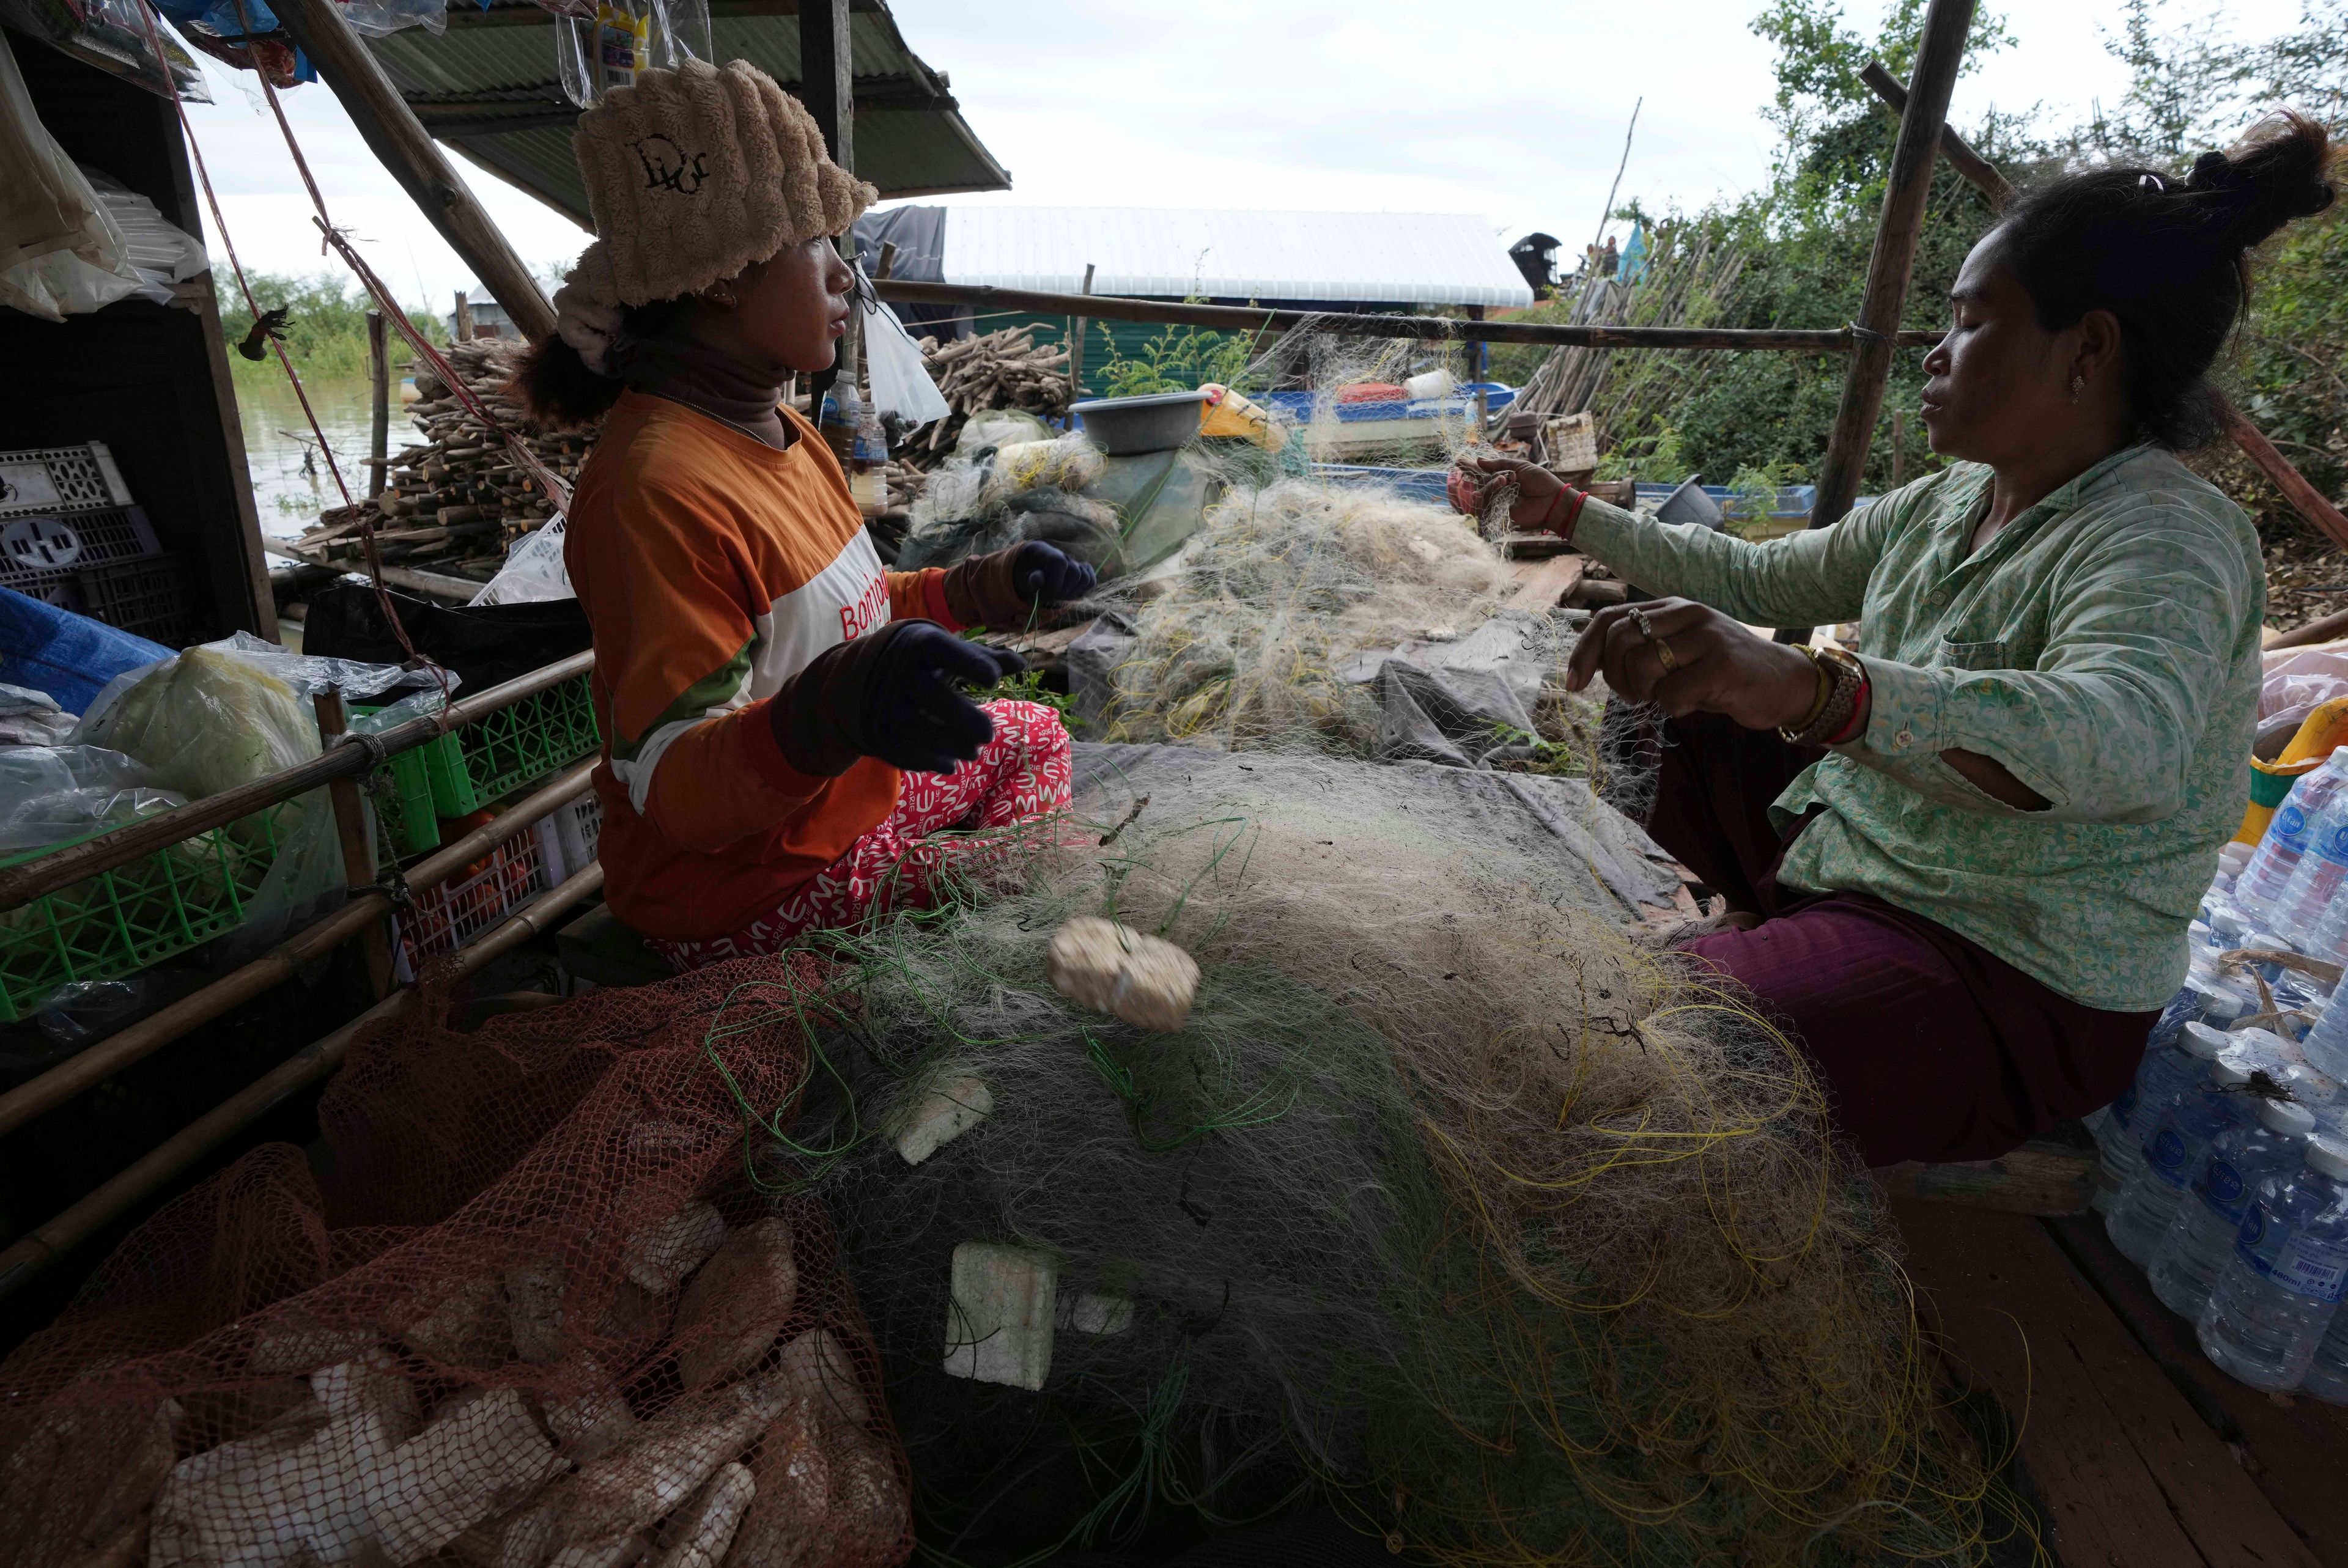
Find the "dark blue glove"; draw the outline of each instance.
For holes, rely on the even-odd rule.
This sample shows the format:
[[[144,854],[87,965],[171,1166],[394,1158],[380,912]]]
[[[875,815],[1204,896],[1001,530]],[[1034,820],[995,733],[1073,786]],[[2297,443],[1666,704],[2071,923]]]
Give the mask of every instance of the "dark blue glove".
[[[1051,543],[1033,539],[1013,548],[1012,578],[1018,591],[1033,605],[1051,605],[1082,598],[1092,590],[1098,579],[1095,567],[1072,558]]]
[[[1097,584],[1098,575],[1092,566],[1075,559],[1049,542],[1033,540],[970,560],[946,571],[943,586],[949,611],[963,626],[1020,630],[1030,623],[1037,608],[1082,597]]]
[[[902,620],[828,651],[812,661],[774,697],[769,712],[778,742],[793,768],[814,776],[838,776],[862,756],[872,756],[905,771],[951,774],[993,737],[993,721],[959,687],[991,685],[1026,668],[1019,656],[967,641],[929,620]]]

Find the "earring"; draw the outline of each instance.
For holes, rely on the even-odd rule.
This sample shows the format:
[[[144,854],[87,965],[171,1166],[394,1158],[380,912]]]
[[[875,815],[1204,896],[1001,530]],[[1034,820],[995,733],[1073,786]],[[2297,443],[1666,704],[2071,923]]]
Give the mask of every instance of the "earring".
[[[2070,402],[2075,405],[2079,402],[2086,384],[2086,380],[2083,374],[2075,374],[2070,384]]]
[[[731,309],[736,307],[737,302],[731,290],[723,284],[716,284],[703,292],[703,296],[708,302],[721,309]]]

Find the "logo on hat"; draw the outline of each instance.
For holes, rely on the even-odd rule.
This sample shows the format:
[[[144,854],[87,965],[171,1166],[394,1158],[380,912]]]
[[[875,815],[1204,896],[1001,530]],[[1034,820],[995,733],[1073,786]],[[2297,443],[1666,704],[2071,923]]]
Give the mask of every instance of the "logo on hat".
[[[656,133],[630,142],[646,175],[646,190],[665,190],[686,195],[695,194],[707,179],[705,151],[687,155],[673,139],[664,134]]]

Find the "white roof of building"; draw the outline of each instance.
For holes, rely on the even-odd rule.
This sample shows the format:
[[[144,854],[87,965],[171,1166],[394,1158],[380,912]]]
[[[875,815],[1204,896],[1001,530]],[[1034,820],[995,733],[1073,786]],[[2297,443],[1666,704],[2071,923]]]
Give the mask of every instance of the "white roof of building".
[[[1094,292],[1121,296],[1519,307],[1532,303],[1532,293],[1501,241],[1481,218],[1468,214],[1225,210],[1130,208],[1056,208],[949,204],[944,234],[943,281],[1048,292],[1078,292],[1087,263],[1095,266]]]

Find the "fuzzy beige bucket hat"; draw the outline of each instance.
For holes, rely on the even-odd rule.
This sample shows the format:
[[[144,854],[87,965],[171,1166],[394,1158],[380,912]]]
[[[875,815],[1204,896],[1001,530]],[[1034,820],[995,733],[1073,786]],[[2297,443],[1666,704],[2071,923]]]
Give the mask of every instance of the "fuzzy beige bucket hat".
[[[566,281],[577,296],[596,304],[633,306],[693,293],[810,238],[845,231],[878,193],[829,160],[820,131],[808,111],[751,63],[736,59],[721,67],[692,59],[677,69],[648,69],[581,115],[572,137],[598,236]]]

